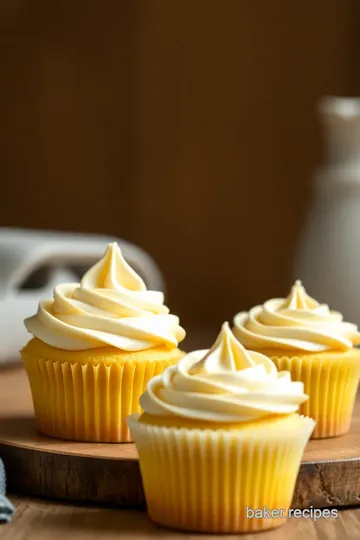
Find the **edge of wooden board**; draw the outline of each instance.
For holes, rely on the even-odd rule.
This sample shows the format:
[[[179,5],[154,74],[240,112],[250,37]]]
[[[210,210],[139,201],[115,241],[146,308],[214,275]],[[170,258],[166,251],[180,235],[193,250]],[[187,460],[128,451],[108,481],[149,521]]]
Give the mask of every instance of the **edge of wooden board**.
[[[0,453],[6,466],[8,489],[12,492],[74,502],[96,504],[129,508],[145,508],[145,501],[138,460],[134,458],[106,459],[94,456],[79,456],[75,454],[62,454],[40,449],[30,449],[0,441]],[[360,455],[359,458],[352,458],[309,461],[302,461],[292,503],[292,508],[316,508],[347,506],[360,504]]]

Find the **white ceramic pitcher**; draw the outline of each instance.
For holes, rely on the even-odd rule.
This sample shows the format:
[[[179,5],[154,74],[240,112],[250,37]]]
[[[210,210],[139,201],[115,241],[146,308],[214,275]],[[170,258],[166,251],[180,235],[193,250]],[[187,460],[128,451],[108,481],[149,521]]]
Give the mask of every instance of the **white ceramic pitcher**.
[[[322,99],[319,106],[320,119],[323,127],[326,152],[326,163],[315,175],[315,197],[301,236],[301,242],[296,256],[294,277],[302,280],[309,293],[332,308],[341,312],[348,321],[354,322],[360,326],[360,98],[349,98],[327,97]]]

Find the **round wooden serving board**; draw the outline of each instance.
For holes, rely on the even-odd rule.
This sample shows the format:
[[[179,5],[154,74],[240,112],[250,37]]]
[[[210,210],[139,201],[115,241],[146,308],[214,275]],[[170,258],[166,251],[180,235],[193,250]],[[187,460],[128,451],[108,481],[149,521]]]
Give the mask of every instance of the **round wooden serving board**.
[[[0,455],[5,463],[9,489],[14,492],[82,502],[112,505],[124,507],[145,507],[145,502],[136,450],[134,444],[109,444],[75,443],[45,437],[36,432],[29,389],[25,373],[22,369],[0,370]],[[360,500],[360,400],[358,400],[355,410],[351,432],[343,437],[324,440],[310,441],[305,452],[298,479],[292,506],[296,508],[341,506],[359,504]]]

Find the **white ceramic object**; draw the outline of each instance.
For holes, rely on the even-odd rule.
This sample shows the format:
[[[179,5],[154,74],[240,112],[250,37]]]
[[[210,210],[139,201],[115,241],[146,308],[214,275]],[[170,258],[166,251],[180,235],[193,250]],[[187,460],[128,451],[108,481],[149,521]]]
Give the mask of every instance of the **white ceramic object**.
[[[65,233],[4,228],[0,228],[0,365],[20,360],[18,352],[30,337],[23,324],[23,319],[35,313],[40,299],[52,296],[54,286],[59,283],[79,281],[79,276],[75,269],[79,267],[85,270],[101,258],[104,253],[108,242],[117,241],[121,248],[125,258],[143,278],[149,289],[164,291],[164,281],[160,270],[152,258],[139,247],[120,239],[98,235]],[[24,281],[42,269],[42,281],[37,288],[23,288]]]
[[[342,312],[346,320],[360,324],[360,98],[348,98],[326,97],[320,102],[319,111],[323,128],[326,153],[326,164],[315,174],[314,200],[306,222],[302,230],[301,241],[296,257],[294,277],[301,279],[309,293],[321,301]]]

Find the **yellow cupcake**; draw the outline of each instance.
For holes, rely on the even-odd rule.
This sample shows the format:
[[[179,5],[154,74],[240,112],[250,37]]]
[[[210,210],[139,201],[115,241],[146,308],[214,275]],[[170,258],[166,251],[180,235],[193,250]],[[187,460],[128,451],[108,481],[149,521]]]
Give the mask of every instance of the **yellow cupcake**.
[[[304,391],[310,398],[300,406],[299,413],[314,418],[317,424],[311,438],[324,438],[338,436],[344,434],[349,430],[360,376],[360,349],[355,347],[360,341],[360,335],[356,326],[343,321],[342,314],[330,310],[327,305],[320,304],[308,295],[300,281],[297,281],[286,299],[273,299],[253,308],[248,312],[239,313],[234,319],[234,334],[243,345],[268,356],[275,364],[278,370],[289,370],[294,381],[304,382]]]
[[[109,245],[103,258],[85,274],[80,283],[58,285],[54,291],[54,299],[41,301],[37,314],[25,321],[26,328],[34,336],[21,352],[30,383],[38,429],[46,435],[77,441],[108,442],[127,442],[132,439],[125,419],[129,414],[140,412],[139,398],[151,378],[179,360],[184,354],[176,345],[186,336],[177,317],[169,314],[169,310],[163,303],[163,294],[155,291],[148,291],[143,281],[125,262],[116,243]]]
[[[299,404],[306,400],[302,383],[291,382],[289,372],[278,373],[274,365],[267,357],[255,352],[246,351],[235,338],[226,323],[211,350],[196,351],[183,357],[176,366],[169,367],[159,376],[152,379],[140,401],[145,413],[130,416],[128,421],[139,455],[141,472],[149,515],[156,523],[183,530],[216,533],[239,533],[274,528],[284,523],[292,500],[296,480],[304,448],[314,427],[314,420],[296,414]]]

